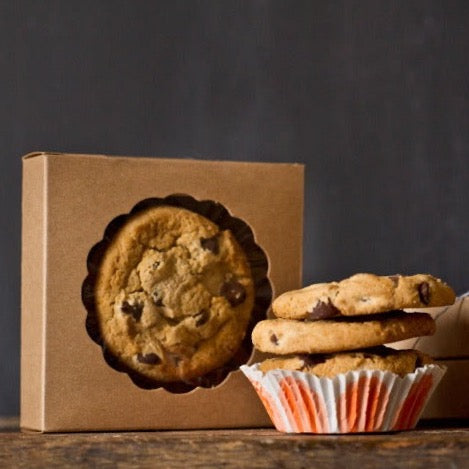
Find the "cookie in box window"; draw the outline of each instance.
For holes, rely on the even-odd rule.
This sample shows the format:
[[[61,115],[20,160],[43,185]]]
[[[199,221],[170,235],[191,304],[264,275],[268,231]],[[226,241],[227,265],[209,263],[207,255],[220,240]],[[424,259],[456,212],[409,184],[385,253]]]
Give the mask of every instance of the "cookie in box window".
[[[148,208],[129,217],[113,237],[103,254],[96,276],[94,288],[95,318],[103,348],[119,365],[150,382],[159,383],[183,382],[194,383],[200,377],[222,366],[230,360],[239,349],[249,323],[255,295],[251,270],[245,254],[230,230],[222,230],[213,222],[201,215],[185,208],[162,205]]]

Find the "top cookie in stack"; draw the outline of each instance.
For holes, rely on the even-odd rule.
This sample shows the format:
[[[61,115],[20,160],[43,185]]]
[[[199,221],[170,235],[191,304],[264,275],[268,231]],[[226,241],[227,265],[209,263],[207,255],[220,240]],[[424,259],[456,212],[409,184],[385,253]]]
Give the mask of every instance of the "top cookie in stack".
[[[277,319],[270,319],[259,322],[252,333],[253,344],[259,351],[280,355],[298,355],[291,357],[271,360],[263,363],[260,367],[263,372],[276,367],[290,369],[309,370],[315,374],[327,376],[333,374],[336,364],[342,372],[344,368],[357,369],[365,367],[387,369],[403,361],[409,364],[400,374],[404,374],[431,358],[415,351],[400,352],[380,346],[384,344],[419,336],[432,335],[435,331],[435,321],[428,313],[406,313],[402,309],[442,306],[452,304],[455,300],[455,294],[451,287],[439,279],[427,274],[382,276],[361,273],[339,282],[316,284],[299,290],[287,292],[277,298],[272,305],[273,312]],[[334,354],[331,356],[317,358],[317,354]],[[316,367],[318,362],[322,364],[329,362],[328,366]],[[313,353],[312,357],[305,356]]]

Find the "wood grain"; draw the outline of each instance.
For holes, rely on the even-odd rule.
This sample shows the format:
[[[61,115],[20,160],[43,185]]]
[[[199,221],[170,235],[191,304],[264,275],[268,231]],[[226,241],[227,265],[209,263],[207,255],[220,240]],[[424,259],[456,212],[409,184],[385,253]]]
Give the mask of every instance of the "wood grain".
[[[268,468],[331,468],[364,469],[380,467],[393,468],[466,467],[469,460],[469,422],[450,428],[422,427],[414,431],[391,434],[324,436],[314,435],[293,435],[283,434],[270,429],[262,429],[150,432],[54,434],[22,433],[12,428],[13,421],[0,421],[0,426],[11,430],[0,433],[0,467],[28,468],[45,467],[51,468],[66,467],[152,467],[177,469],[182,468],[238,468],[243,467],[255,469]]]

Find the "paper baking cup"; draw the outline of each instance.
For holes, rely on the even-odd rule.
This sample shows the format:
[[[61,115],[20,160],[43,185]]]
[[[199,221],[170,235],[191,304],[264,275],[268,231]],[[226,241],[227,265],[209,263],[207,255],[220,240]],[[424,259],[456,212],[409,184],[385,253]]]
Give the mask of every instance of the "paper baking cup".
[[[256,364],[250,366],[244,365],[239,367],[253,385],[273,423],[278,431],[292,433],[325,433],[329,434],[346,433],[381,432],[407,430],[415,427],[426,404],[446,371],[445,367],[434,365],[426,365],[403,377],[387,371],[373,370],[350,371],[331,378],[321,378],[309,373],[287,370],[274,370],[263,373]]]

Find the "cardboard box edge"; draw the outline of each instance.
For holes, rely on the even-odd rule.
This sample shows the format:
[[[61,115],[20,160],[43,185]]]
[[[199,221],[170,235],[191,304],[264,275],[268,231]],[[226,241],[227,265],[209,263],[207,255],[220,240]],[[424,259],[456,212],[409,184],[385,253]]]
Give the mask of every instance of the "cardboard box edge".
[[[427,405],[423,411],[421,419],[465,419],[469,418],[469,401],[465,395],[466,387],[457,385],[461,382],[467,382],[469,379],[469,358],[461,358],[457,359],[438,359],[437,363],[447,367],[447,371],[431,397]]]
[[[130,158],[134,160],[161,160],[175,162],[194,162],[210,164],[217,164],[221,163],[226,164],[230,164],[263,165],[270,165],[299,168],[302,170],[302,176],[304,180],[304,172],[305,164],[298,162],[284,162],[262,161],[231,160],[227,160],[220,158],[209,159],[193,157],[179,157],[157,156],[121,155],[95,153],[97,154],[77,153],[60,152],[52,151],[35,151],[25,154],[21,157],[23,161],[34,159],[38,157],[53,158],[57,157],[74,158],[79,157],[83,158],[116,159],[114,160]]]
[[[22,280],[21,295],[21,345],[20,372],[21,376],[20,385],[20,429],[42,430],[44,426],[44,371],[45,359],[44,354],[45,338],[44,319],[45,305],[45,280],[44,276],[46,215],[45,211],[46,201],[46,158],[41,158],[23,160],[22,203],[22,236],[21,269]],[[33,343],[33,349],[26,354],[25,345],[30,349]],[[32,236],[35,242],[31,242]]]

